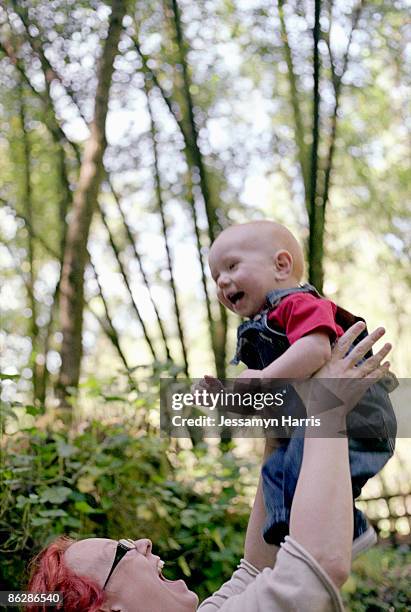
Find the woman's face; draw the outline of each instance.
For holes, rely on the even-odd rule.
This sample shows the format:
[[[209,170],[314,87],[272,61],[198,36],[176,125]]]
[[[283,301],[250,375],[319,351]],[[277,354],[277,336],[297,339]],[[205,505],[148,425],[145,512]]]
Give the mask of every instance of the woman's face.
[[[105,589],[108,598],[107,603],[103,610],[123,612],[169,612],[193,612],[197,609],[198,599],[196,594],[188,590],[184,580],[170,581],[162,576],[160,558],[152,553],[152,542],[147,539],[134,540],[135,548],[127,552],[115,569],[109,580]],[[118,542],[113,540],[100,538],[93,538],[75,542],[66,550],[64,557],[67,564],[77,575],[84,575],[94,579],[102,587],[110,571],[115,555]]]

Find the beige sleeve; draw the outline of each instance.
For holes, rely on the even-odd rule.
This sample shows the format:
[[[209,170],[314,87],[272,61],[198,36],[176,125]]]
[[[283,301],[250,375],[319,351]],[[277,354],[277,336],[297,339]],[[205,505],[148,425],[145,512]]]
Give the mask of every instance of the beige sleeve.
[[[287,537],[278,554],[274,569],[266,568],[260,573],[255,567],[243,560],[229,581],[218,591],[200,605],[198,612],[272,612],[336,612],[340,612],[344,610],[340,596],[336,588],[330,579],[311,555],[301,546],[291,538]]]

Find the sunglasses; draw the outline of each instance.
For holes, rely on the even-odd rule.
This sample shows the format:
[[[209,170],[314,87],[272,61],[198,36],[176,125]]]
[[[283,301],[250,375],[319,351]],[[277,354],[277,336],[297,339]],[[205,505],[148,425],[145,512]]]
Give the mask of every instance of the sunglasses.
[[[115,556],[111,568],[103,586],[103,590],[105,589],[108,582],[115,569],[124,556],[131,550],[135,550],[136,547],[134,542],[130,539],[120,539],[117,545]]]

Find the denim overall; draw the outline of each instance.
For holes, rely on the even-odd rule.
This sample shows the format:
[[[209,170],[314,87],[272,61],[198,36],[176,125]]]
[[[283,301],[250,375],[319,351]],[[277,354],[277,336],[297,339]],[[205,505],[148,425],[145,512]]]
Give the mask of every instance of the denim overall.
[[[393,409],[385,387],[379,382],[369,388],[347,419],[347,428],[349,435],[349,456],[353,495],[354,499],[358,497],[367,480],[379,472],[392,455],[394,450],[396,430],[396,421]],[[268,459],[262,469],[264,499],[267,517],[263,532],[264,539],[269,543],[279,545],[289,532],[289,522],[291,506],[302,461],[304,441],[304,429],[299,427],[293,430],[290,436]],[[232,363],[238,364],[241,360],[249,369],[263,369],[279,357],[289,348],[290,344],[284,332],[270,327],[267,321],[268,314],[279,305],[280,301],[287,296],[296,293],[309,293],[318,298],[322,297],[313,286],[306,284],[299,287],[281,290],[274,290],[267,295],[267,308],[252,319],[241,324],[237,332],[237,351]],[[305,410],[292,386],[287,385],[287,394],[294,394],[292,401],[288,397],[287,414],[294,416],[305,416]],[[362,319],[337,306],[336,321],[345,331],[356,322]],[[368,524],[364,514],[354,507],[354,539],[366,531]],[[356,344],[368,334],[365,329],[353,344]],[[371,438],[370,431],[375,433]]]

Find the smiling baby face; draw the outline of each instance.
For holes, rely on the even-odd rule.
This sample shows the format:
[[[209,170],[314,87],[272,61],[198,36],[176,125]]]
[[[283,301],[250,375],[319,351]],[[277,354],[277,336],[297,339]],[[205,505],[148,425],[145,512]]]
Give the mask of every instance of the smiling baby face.
[[[220,234],[211,247],[209,257],[211,273],[217,287],[217,297],[225,307],[242,317],[252,317],[264,307],[267,294],[273,289],[297,286],[303,273],[303,261],[301,249],[294,237],[285,227],[270,221],[258,221],[230,227]]]

